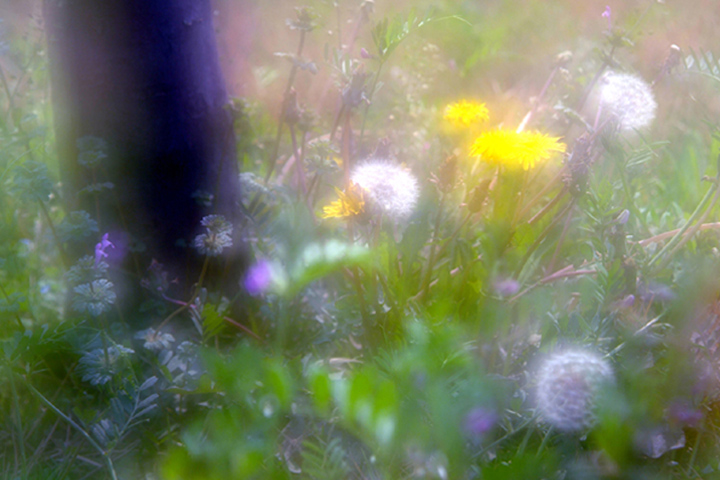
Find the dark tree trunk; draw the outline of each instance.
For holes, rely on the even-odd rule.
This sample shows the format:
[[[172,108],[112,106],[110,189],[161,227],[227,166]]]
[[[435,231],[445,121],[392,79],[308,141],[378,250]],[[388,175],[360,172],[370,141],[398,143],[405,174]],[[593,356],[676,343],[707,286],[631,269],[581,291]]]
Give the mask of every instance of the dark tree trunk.
[[[126,232],[146,246],[146,252],[140,255],[143,270],[153,258],[168,265],[186,286],[193,282],[196,268],[186,269],[188,260],[197,267],[199,254],[186,247],[199,232],[201,216],[211,213],[223,214],[235,225],[236,205],[239,194],[236,156],[231,115],[226,107],[228,99],[218,59],[210,0],[44,0],[51,66],[56,133],[64,195],[71,209],[82,209],[98,217],[102,232]],[[79,166],[77,140],[85,136],[101,137],[109,144],[109,156],[95,173]],[[108,181],[115,184],[114,192],[93,196],[78,196],[78,191],[90,183]],[[212,206],[203,206],[196,196],[204,192],[214,195]]]

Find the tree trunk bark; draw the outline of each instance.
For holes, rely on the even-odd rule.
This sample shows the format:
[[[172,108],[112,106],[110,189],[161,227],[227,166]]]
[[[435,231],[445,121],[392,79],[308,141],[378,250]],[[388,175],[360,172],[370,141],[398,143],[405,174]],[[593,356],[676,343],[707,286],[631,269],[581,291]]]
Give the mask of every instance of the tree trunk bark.
[[[201,260],[198,253],[187,247],[201,230],[201,216],[211,213],[222,214],[235,225],[239,190],[235,142],[225,86],[219,64],[210,0],[44,0],[50,58],[56,134],[64,198],[71,210],[82,209],[97,217],[102,232],[111,232],[110,240],[123,241],[123,235],[129,235],[131,245],[140,242],[146,248],[139,258],[143,271],[154,258],[168,266],[185,286],[193,284]],[[100,167],[90,170],[79,165],[77,140],[86,136],[100,137],[108,143],[108,156]],[[114,190],[96,195],[77,195],[88,184],[108,181],[114,184]],[[213,194],[212,206],[203,205],[200,201],[205,194]]]

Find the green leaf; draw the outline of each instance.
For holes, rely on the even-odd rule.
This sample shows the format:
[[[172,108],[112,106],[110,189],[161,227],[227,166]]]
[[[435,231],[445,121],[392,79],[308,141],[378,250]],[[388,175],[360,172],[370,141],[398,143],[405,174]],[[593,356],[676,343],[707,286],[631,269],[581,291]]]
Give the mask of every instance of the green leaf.
[[[309,374],[309,388],[314,400],[316,409],[325,414],[329,413],[332,396],[332,384],[326,371],[319,369],[312,369]]]
[[[344,243],[336,240],[331,240],[324,244],[313,243],[306,247],[302,252],[291,275],[290,287],[288,291],[290,298],[310,283],[345,267],[362,266],[369,266],[371,259],[370,250],[362,246]]]

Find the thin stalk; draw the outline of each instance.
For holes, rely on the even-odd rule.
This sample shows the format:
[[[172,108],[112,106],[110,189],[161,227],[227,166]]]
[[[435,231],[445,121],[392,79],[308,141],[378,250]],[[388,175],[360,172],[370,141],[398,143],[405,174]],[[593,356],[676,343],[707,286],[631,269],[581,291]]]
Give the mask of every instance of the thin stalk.
[[[430,245],[430,251],[426,271],[421,284],[421,288],[418,295],[420,299],[425,299],[431,279],[436,257],[435,258],[436,250],[436,245],[438,241],[439,231],[441,223],[444,204],[445,202],[445,195],[441,193],[441,196],[433,228],[433,234]]]
[[[333,124],[330,135],[329,140],[330,144],[334,141],[336,131],[339,126],[341,121],[345,114],[346,107],[344,103],[343,103],[340,108]]]
[[[29,383],[27,381],[26,384],[27,388],[38,397],[41,401],[81,434],[89,443],[89,444],[101,454],[106,465],[113,480],[118,480],[112,461],[108,453],[98,444],[92,438],[83,428],[60,410]]]
[[[14,99],[14,94],[15,93],[11,92],[4,70],[0,65],[0,80],[2,84],[8,99],[8,109],[9,107],[8,117],[10,121],[10,127],[14,129],[14,121],[13,114],[15,110]]]
[[[308,202],[308,191],[304,169],[304,158],[303,156],[304,152],[298,149],[298,145],[294,127],[291,123],[289,126],[291,138],[293,153],[295,157],[295,165],[296,179],[301,189],[303,197],[304,197],[312,218],[314,219],[313,213],[309,203]]]
[[[527,262],[535,251],[540,245],[545,238],[568,210],[572,206],[574,202],[571,201],[552,219],[548,225],[537,237],[524,256],[514,273],[514,277],[518,277]]]
[[[668,252],[674,248],[676,244],[681,241],[682,237],[704,210],[708,203],[716,201],[720,186],[720,177],[716,177],[714,188],[707,189],[708,190],[687,221],[678,231],[672,239],[648,262],[648,266],[651,266],[661,258]]]
[[[277,162],[276,161],[279,149],[279,145],[282,133],[282,127],[285,122],[284,107],[285,101],[294,83],[298,68],[297,63],[294,62],[290,72],[283,96],[283,103],[279,119],[277,132],[273,148],[269,167],[265,177],[265,183],[269,180],[275,168]],[[296,55],[297,58],[300,58],[304,47],[306,30],[301,30],[299,43]]]
[[[240,329],[258,340],[262,340],[259,336],[247,327],[243,325],[231,318],[223,315],[223,319],[227,322]],[[163,295],[162,298],[167,301],[174,304],[182,306],[170,315],[174,316],[181,312],[185,309],[193,308],[191,304],[175,299]],[[231,300],[230,305],[231,305],[237,300],[238,296],[237,296]],[[158,330],[159,332],[160,328],[159,326]]]
[[[435,259],[442,257],[445,251],[462,229],[469,221],[473,214],[472,212],[468,212],[464,219],[461,223],[451,235],[447,238],[435,255]],[[426,291],[437,283],[437,279],[428,283],[427,287],[423,288],[416,294],[409,298],[413,301],[417,301],[423,297],[424,297]]]
[[[293,62],[286,86],[283,96],[283,100],[277,128],[276,136],[272,148],[271,153],[268,159],[269,165],[264,180],[266,184],[269,181],[276,167],[283,126],[285,122],[285,115],[284,111],[285,101],[294,83],[297,72],[297,62]],[[306,30],[301,30],[299,43],[296,55],[297,58],[300,58],[304,47]],[[252,214],[256,207],[261,193],[257,192],[251,201],[247,211]]]
[[[20,328],[24,333],[25,329],[21,319],[17,313],[14,313],[14,316]],[[10,302],[10,299],[6,291],[2,285],[1,283],[0,286],[0,290],[7,301],[9,306]]]
[[[559,65],[555,65],[549,76],[546,81],[541,90],[532,108],[528,113],[523,119],[521,123],[518,127],[516,131],[517,133],[521,133],[531,120],[535,113],[536,113],[539,106],[560,67]]]
[[[18,439],[17,445],[19,446],[21,461],[22,478],[27,478],[27,470],[26,472],[27,462],[25,448],[25,441],[22,422],[22,418],[20,410],[20,406],[13,372],[9,364],[8,367],[11,387],[13,398],[14,409],[16,414],[16,423]]]
[[[110,190],[110,191],[116,206],[117,212],[123,228],[126,232],[130,231],[126,217],[124,213],[120,199],[115,188]],[[137,278],[141,278],[143,274],[143,270],[140,266],[138,255],[135,251],[131,250],[131,257],[133,261],[133,265],[135,269],[135,274]],[[109,178],[108,172],[105,168],[101,166],[105,178]]]
[[[367,307],[362,286],[359,275],[359,267],[352,267],[348,273],[350,277],[357,295],[363,326],[365,333],[366,339],[369,340],[372,338],[372,326],[369,313]],[[368,341],[368,345],[372,345],[372,342]]]
[[[44,203],[42,200],[38,199],[41,209],[51,231],[53,237],[57,245],[57,247],[60,253],[61,259],[67,270],[71,267],[68,257],[63,247],[56,230],[54,224]]]
[[[384,62],[381,61],[378,66],[378,68],[374,76],[371,88],[369,93],[368,102],[366,103],[363,115],[363,120],[361,126],[359,141],[358,143],[361,144],[364,136],[365,127],[368,114],[369,110],[375,91]]]
[[[540,219],[558,203],[563,198],[565,193],[567,193],[567,190],[563,188],[554,198],[532,217],[527,221],[528,225],[531,225],[536,222]]]
[[[690,240],[702,227],[703,223],[716,204],[720,194],[720,185],[716,190],[710,204],[704,212],[696,224],[691,227],[682,237],[675,246],[668,254],[666,258],[661,263],[659,268],[663,268],[676,252]]]
[[[597,271],[592,269],[577,270],[573,270],[572,264],[545,277],[533,284],[529,286],[508,300],[509,303],[513,303],[526,294],[539,286],[559,279],[587,275],[592,275],[597,273]]]
[[[441,246],[436,255],[439,258],[445,251],[448,246],[460,232],[462,229],[468,222],[472,218],[473,212],[468,212],[465,217],[461,223],[456,229],[446,240]]]
[[[571,201],[561,235],[557,242],[555,249],[548,268],[549,271],[552,271],[561,247],[567,234],[573,215],[575,201]]]
[[[625,167],[619,159],[617,161],[619,168],[619,174],[623,187],[624,192],[626,196],[630,212],[638,219],[645,231],[649,233],[649,229],[645,220],[636,205],[631,191],[629,183],[626,177]]]
[[[210,256],[206,255],[201,271],[201,273],[193,293],[191,297],[191,301],[199,292],[202,287],[203,282],[208,268]]]
[[[638,245],[643,246],[653,243],[656,243],[672,237],[678,233],[682,229],[673,229],[675,230],[668,231],[637,242]],[[699,223],[698,230],[703,231],[713,229],[720,229],[720,222],[706,223],[701,224]],[[689,232],[685,234],[687,236]]]
[[[537,413],[516,428],[508,432],[504,435],[478,452],[473,455],[473,458],[477,458],[503,442],[517,433],[521,431],[527,427],[536,420],[539,416]]]
[[[525,435],[518,448],[515,454],[516,458],[522,457],[524,454],[534,429],[532,429],[528,428]]]
[[[539,457],[547,444],[553,429],[551,426],[547,431],[543,438],[536,454],[537,457]]]
[[[692,471],[694,471],[693,465],[697,456],[697,452],[699,447],[702,435],[704,428],[700,428],[699,430],[693,446],[691,457],[688,464],[687,471],[688,477]]]

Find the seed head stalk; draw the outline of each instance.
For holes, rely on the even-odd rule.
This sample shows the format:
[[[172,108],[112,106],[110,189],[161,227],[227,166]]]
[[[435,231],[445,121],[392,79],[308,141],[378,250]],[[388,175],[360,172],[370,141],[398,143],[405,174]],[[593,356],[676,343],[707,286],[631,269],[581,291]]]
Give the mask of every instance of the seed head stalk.
[[[297,62],[293,62],[284,92],[280,115],[278,121],[277,131],[270,155],[268,158],[268,169],[264,179],[265,183],[267,183],[275,170],[283,128],[285,120],[285,110],[284,108],[285,102],[293,86],[298,69]],[[300,58],[304,47],[306,31],[301,29],[299,42],[297,51],[296,58]],[[259,199],[260,193],[258,192],[251,201],[247,211],[252,214],[257,206]]]

